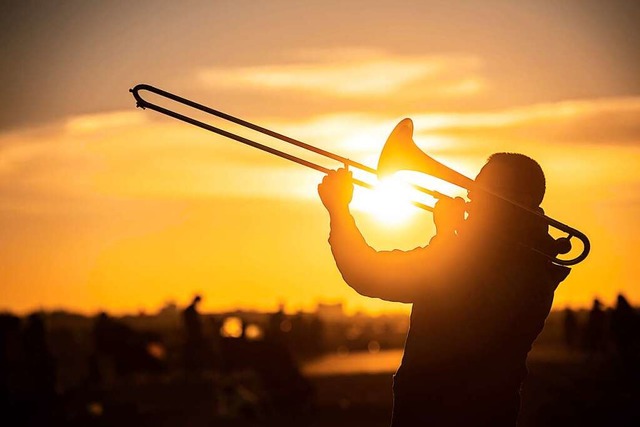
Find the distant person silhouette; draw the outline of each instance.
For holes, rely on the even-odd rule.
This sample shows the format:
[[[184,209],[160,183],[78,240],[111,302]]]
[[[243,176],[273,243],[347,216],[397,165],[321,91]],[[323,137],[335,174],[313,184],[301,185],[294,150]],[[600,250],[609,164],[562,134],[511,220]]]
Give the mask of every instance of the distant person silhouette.
[[[331,230],[329,241],[336,263],[345,281],[361,295],[414,305],[402,363],[394,377],[394,402],[392,426],[515,426],[519,412],[521,384],[526,375],[526,357],[550,310],[555,289],[571,270],[552,263],[548,258],[530,249],[532,245],[556,256],[557,251],[545,225],[532,216],[482,191],[469,191],[468,219],[464,219],[465,206],[461,199],[439,201],[434,212],[436,234],[427,246],[407,251],[376,251],[367,244],[349,211],[353,190],[350,172],[340,169],[326,175],[318,189],[322,201],[329,213]],[[476,178],[478,185],[538,211],[545,192],[545,178],[540,166],[533,160],[521,154],[499,153],[491,156]]]
[[[269,315],[268,322],[268,328],[266,332],[267,339],[274,341],[280,342],[284,342],[284,334],[282,328],[283,323],[287,318],[284,312],[284,306],[280,304],[278,311]]]
[[[607,336],[606,331],[606,321],[605,312],[603,311],[601,302],[596,298],[593,302],[592,308],[590,312],[585,332],[585,344],[590,356],[595,356],[604,354],[606,347]]]
[[[622,294],[618,294],[616,306],[612,314],[611,323],[611,330],[621,364],[623,368],[627,373],[636,376],[640,373],[640,368],[637,366],[640,365],[640,317],[636,311]]]
[[[185,336],[184,356],[185,368],[188,373],[198,373],[202,371],[204,360],[204,339],[201,315],[198,311],[198,305],[201,301],[201,295],[196,295],[189,306],[183,311],[183,317]]]
[[[23,351],[22,360],[24,364],[25,374],[22,386],[28,394],[29,402],[28,416],[30,425],[45,425],[51,422],[54,408],[56,377],[55,361],[49,349],[43,316],[34,312],[27,317],[22,340]]]
[[[16,423],[25,419],[25,412],[23,408],[28,405],[24,404],[24,374],[22,355],[21,319],[19,317],[5,313],[0,313],[0,409],[3,419],[10,423],[12,420]]]
[[[575,350],[578,344],[579,340],[579,327],[577,319],[576,314],[572,309],[566,308],[564,311],[563,327],[564,331],[564,338],[567,348],[571,351]]]

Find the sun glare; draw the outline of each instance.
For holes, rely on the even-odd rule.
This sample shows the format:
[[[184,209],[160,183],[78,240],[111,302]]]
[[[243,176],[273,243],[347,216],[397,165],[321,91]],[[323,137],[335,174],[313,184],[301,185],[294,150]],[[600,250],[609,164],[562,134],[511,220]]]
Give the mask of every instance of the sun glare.
[[[362,191],[354,201],[355,207],[371,214],[379,221],[387,225],[399,225],[404,223],[410,219],[419,210],[411,204],[412,196],[412,189],[407,183],[393,176],[391,176],[378,182],[372,191]]]

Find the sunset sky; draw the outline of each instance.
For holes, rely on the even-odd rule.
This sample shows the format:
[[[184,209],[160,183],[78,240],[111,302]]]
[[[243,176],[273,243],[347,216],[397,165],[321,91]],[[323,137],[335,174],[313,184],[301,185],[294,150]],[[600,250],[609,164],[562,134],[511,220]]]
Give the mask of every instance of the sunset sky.
[[[435,158],[473,178],[491,152],[523,152],[538,160],[547,174],[547,195],[542,205],[548,214],[585,232],[593,244],[591,256],[576,267],[556,293],[556,308],[588,306],[596,296],[611,305],[619,291],[640,305],[640,25],[640,3],[633,1],[414,1],[410,2],[286,1],[154,1],[42,1],[0,4],[0,78],[0,310],[67,309],[86,313],[154,311],[170,300],[185,304],[196,293],[202,293],[205,311],[239,307],[272,310],[282,301],[289,310],[312,309],[318,301],[345,301],[350,311],[407,310],[405,306],[363,298],[343,283],[328,248],[328,218],[317,196],[318,173],[148,111],[137,110],[128,89],[139,83],[151,84],[373,166],[389,132],[404,116],[414,119],[416,144]],[[368,241],[377,249],[410,248],[426,244],[433,232],[431,215],[419,211],[399,223],[387,223],[369,211],[371,193],[361,189],[355,196],[356,218]]]

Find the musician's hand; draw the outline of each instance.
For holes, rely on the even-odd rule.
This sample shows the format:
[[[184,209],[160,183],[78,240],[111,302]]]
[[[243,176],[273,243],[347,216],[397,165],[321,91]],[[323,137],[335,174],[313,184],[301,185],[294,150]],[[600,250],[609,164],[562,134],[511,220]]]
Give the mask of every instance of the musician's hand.
[[[340,167],[337,171],[331,171],[326,175],[318,186],[318,192],[323,204],[328,209],[329,213],[333,213],[348,209],[348,206],[352,199],[353,193],[353,189],[352,172]]]
[[[455,231],[460,229],[460,226],[463,224],[465,212],[465,201],[459,197],[452,199],[441,199],[436,203],[434,211],[434,221],[436,228],[436,234],[441,236],[444,235],[451,235],[455,234]]]

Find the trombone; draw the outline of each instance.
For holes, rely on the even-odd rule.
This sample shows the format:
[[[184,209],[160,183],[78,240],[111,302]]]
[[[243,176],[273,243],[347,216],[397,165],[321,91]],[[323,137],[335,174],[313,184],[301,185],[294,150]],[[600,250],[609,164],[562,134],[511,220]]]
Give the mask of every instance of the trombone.
[[[220,128],[153,103],[142,98],[140,91],[146,91],[241,126],[334,160],[345,165],[379,176],[402,170],[412,170],[422,172],[464,188],[482,191],[527,212],[568,235],[556,239],[559,254],[566,254],[572,249],[571,239],[575,237],[582,242],[582,252],[573,259],[561,259],[532,247],[529,248],[542,254],[556,264],[565,266],[574,265],[584,260],[590,251],[590,242],[586,235],[578,230],[545,215],[477,186],[474,181],[440,163],[420,150],[412,139],[413,125],[411,119],[404,119],[394,128],[382,150],[377,169],[268,129],[147,84],[138,84],[130,90],[136,101],[136,107],[155,111],[263,151],[327,174],[331,169]],[[447,194],[412,184],[412,188],[437,199],[452,199]],[[373,189],[373,184],[354,178],[353,183],[364,188]],[[411,201],[414,206],[433,213],[433,208],[417,201]]]

